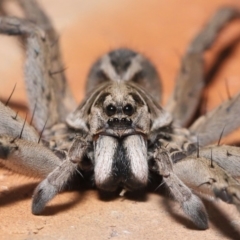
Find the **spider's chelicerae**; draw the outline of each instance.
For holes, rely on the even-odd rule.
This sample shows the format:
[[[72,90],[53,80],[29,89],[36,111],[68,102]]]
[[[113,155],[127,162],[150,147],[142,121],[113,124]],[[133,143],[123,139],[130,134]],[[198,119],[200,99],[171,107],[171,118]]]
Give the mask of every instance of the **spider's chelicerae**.
[[[159,77],[154,67],[146,57],[129,49],[119,49],[109,52],[95,62],[88,75],[85,100],[78,106],[69,89],[64,73],[56,34],[48,18],[34,0],[19,0],[27,20],[13,17],[1,17],[0,22],[0,33],[21,36],[25,44],[26,53],[25,77],[30,109],[35,129],[8,107],[8,103],[0,103],[0,162],[12,170],[44,178],[34,191],[32,207],[33,214],[41,214],[48,202],[57,194],[62,191],[76,174],[91,174],[93,181],[97,188],[106,191],[115,191],[120,188],[126,191],[134,191],[146,187],[152,173],[161,175],[163,182],[188,217],[201,229],[208,228],[208,217],[204,206],[198,195],[210,195],[240,207],[240,186],[237,179],[240,175],[240,148],[223,145],[208,145],[218,140],[220,135],[226,135],[240,126],[239,110],[240,106],[239,94],[227,101],[217,108],[190,124],[200,100],[204,84],[202,54],[212,43],[225,24],[240,15],[238,10],[230,8],[220,9],[190,45],[183,59],[174,92],[164,108],[159,105],[161,98],[161,86]]]

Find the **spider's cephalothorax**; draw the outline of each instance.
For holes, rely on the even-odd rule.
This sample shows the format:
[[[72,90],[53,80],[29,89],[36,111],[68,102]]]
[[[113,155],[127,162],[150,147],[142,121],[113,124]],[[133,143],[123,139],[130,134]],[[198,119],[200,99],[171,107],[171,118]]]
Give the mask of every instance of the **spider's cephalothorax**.
[[[67,121],[68,125],[74,129],[83,130],[91,136],[93,142],[94,156],[92,160],[94,164],[95,183],[98,187],[105,190],[115,190],[120,185],[127,189],[132,190],[142,188],[147,184],[148,179],[147,143],[149,139],[151,128],[159,128],[170,125],[172,120],[170,115],[163,110],[155,101],[151,96],[152,91],[154,94],[157,86],[159,88],[159,82],[157,73],[150,62],[144,56],[127,49],[118,49],[107,54],[98,60],[91,70],[89,76],[87,88],[92,88],[92,92],[89,91],[89,95],[83,103],[72,113],[68,116]],[[88,118],[88,125],[83,126],[82,120],[86,117]],[[159,99],[159,90],[158,88],[154,98]],[[153,115],[158,116],[158,122],[152,119]],[[148,88],[149,95],[144,92],[143,87]]]
[[[85,98],[78,107],[71,93],[64,74],[56,34],[48,18],[34,0],[18,0],[27,19],[4,17],[0,19],[0,32],[5,34],[22,35],[25,43],[26,55],[25,77],[30,109],[35,128],[28,124],[7,106],[9,101],[5,105],[0,102],[0,162],[9,168],[27,174],[45,178],[34,191],[32,209],[33,214],[40,214],[51,199],[66,187],[75,174],[88,172],[93,175],[94,182],[99,189],[114,191],[120,187],[130,191],[144,188],[148,182],[149,176],[153,171],[162,176],[163,181],[176,201],[180,204],[184,212],[199,228],[204,229],[208,227],[207,213],[198,193],[210,195],[236,205],[240,210],[240,186],[237,179],[240,175],[240,148],[231,146],[207,145],[218,139],[220,135],[225,135],[240,126],[239,110],[240,106],[239,94],[227,101],[217,108],[194,121],[192,125],[188,126],[201,99],[201,94],[204,86],[203,73],[203,51],[210,46],[218,33],[226,23],[240,15],[238,10],[229,8],[219,10],[210,22],[194,40],[184,56],[174,92],[165,108],[160,107],[161,91],[160,79],[154,67],[146,57],[128,49],[119,49],[108,53],[95,62],[88,76]]]

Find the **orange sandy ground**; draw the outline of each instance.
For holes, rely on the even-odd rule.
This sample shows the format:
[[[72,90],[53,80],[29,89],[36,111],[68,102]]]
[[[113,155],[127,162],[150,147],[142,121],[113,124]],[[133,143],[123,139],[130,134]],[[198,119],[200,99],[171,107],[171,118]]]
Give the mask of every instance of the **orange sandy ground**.
[[[59,195],[48,205],[43,216],[35,216],[31,214],[31,194],[39,180],[22,176],[1,168],[0,173],[0,212],[1,216],[0,233],[0,239],[166,239],[240,239],[240,216],[235,207],[219,201],[205,201],[206,207],[209,213],[210,224],[207,231],[198,231],[193,225],[182,213],[178,205],[173,202],[163,193],[148,193],[144,199],[136,197],[131,199],[115,198],[108,201],[101,200],[96,190],[66,192]],[[165,103],[172,90],[180,60],[189,42],[202,27],[208,18],[220,7],[226,5],[240,5],[239,0],[194,0],[117,0],[113,1],[105,0],[94,1],[72,0],[41,0],[42,4],[52,18],[60,34],[63,54],[67,69],[66,73],[75,96],[79,100],[83,99],[85,79],[88,70],[92,62],[103,53],[117,47],[126,46],[144,53],[153,61],[162,76],[164,88],[163,97]],[[206,53],[206,71],[211,68],[218,54],[221,50],[235,42],[228,59],[224,61],[207,89],[208,97],[207,110],[211,109],[227,98],[225,82],[226,78],[232,95],[240,90],[240,21],[234,23],[219,36],[214,47]],[[23,82],[22,64],[24,59],[21,54],[20,44],[13,38],[0,37],[0,54],[1,58],[0,71],[0,98],[7,98],[16,82],[17,87],[12,100],[25,103],[26,99]],[[239,131],[223,141],[232,142],[239,140]],[[16,11],[14,6],[10,6],[12,10]]]

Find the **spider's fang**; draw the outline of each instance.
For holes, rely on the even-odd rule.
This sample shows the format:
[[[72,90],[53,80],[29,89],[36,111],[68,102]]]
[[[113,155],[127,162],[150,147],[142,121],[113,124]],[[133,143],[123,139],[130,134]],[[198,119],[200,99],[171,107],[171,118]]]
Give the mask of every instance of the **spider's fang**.
[[[119,194],[120,197],[124,197],[127,191],[127,189],[123,188]]]

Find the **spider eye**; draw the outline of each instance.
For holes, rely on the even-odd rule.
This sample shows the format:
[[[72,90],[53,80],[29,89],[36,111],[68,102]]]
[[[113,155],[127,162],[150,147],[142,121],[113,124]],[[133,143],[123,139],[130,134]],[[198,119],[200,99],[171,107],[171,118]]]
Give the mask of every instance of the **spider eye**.
[[[115,114],[117,109],[116,108],[114,105],[111,104],[107,106],[106,109],[106,114],[109,116],[111,116]]]
[[[123,110],[124,114],[129,115],[127,116],[131,116],[134,112],[134,109],[132,105],[131,104],[127,104],[127,105],[123,107]]]

